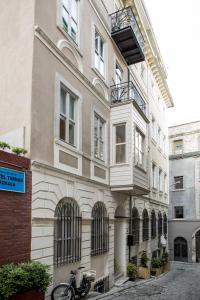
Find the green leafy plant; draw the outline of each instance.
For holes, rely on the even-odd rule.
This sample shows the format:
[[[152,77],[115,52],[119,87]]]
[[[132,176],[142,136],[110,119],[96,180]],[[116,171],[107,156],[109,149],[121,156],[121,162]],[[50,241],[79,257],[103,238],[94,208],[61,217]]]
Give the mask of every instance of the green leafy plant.
[[[164,253],[163,253],[161,258],[162,262],[163,265],[167,264],[169,259],[168,257],[168,253],[166,252]]]
[[[138,270],[136,265],[132,263],[128,263],[127,268],[127,273],[128,277],[133,278],[135,278],[137,276]]]
[[[141,266],[145,268],[147,268],[147,264],[149,260],[149,259],[146,254],[146,251],[143,251],[141,257]]]
[[[0,295],[3,299],[7,299],[13,295],[27,291],[32,289],[36,289],[43,293],[46,291],[51,282],[51,277],[48,272],[48,266],[39,262],[31,261],[17,264],[13,264],[13,263],[1,266],[0,269]]]
[[[8,143],[1,141],[0,142],[0,148],[4,150],[4,149],[8,148],[6,149],[10,149],[10,145]]]
[[[158,258],[152,258],[151,263],[152,268],[160,268],[162,265],[162,260],[159,256]]]
[[[25,155],[27,153],[27,152],[28,151],[23,148],[17,147],[13,147],[12,150],[12,152],[18,155],[24,154],[22,155]]]

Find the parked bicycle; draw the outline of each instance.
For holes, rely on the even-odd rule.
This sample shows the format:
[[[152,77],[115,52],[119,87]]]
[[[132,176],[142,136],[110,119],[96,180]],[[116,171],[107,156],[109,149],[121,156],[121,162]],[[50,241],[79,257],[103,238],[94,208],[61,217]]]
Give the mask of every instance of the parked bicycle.
[[[91,282],[95,281],[96,273],[97,272],[92,270],[84,272],[83,273],[82,279],[80,283],[80,287],[77,287],[77,282],[76,278],[79,271],[86,267],[80,267],[76,270],[71,270],[70,275],[69,283],[61,283],[54,287],[51,294],[51,299],[54,300],[74,300],[77,295],[80,298],[85,298],[88,294],[91,288]]]

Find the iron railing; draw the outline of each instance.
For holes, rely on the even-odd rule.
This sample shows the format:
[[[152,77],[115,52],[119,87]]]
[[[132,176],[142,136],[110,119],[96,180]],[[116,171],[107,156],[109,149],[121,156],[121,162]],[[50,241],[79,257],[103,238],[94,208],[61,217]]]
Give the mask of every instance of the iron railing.
[[[130,82],[127,82],[111,86],[111,102],[112,104],[124,102],[131,100],[136,102],[136,103],[145,115],[147,114],[146,108],[146,104],[142,97],[135,86],[132,81],[128,81]]]
[[[131,7],[126,7],[128,8],[124,8],[112,14],[111,15],[111,29],[112,33],[124,29],[128,27],[131,27],[143,52],[144,52],[144,39],[135,17],[134,15]]]

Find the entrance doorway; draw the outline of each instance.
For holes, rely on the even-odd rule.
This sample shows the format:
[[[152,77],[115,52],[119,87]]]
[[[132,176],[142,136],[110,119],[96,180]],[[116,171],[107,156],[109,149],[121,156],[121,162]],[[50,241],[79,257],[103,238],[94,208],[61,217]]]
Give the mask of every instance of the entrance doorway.
[[[195,235],[196,249],[196,262],[198,262],[199,264],[200,260],[200,230],[198,231],[197,231]]]
[[[126,239],[127,223],[127,219],[125,215],[125,211],[123,207],[122,206],[118,206],[115,213],[114,234],[114,270],[116,280],[120,275],[124,275],[126,271]]]
[[[186,239],[185,239],[182,237],[177,237],[174,241],[174,260],[177,261],[187,262],[188,260],[188,248]]]

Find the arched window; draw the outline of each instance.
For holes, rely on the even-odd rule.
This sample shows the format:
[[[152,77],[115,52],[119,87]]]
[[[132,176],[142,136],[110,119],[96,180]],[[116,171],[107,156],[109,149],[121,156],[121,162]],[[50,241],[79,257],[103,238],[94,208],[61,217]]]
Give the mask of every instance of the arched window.
[[[132,227],[133,241],[133,245],[139,244],[139,240],[140,228],[140,221],[139,214],[137,208],[133,207],[132,212]]]
[[[155,239],[156,237],[156,215],[154,210],[152,210],[151,215],[151,239]]]
[[[91,256],[100,255],[108,251],[109,251],[109,219],[105,205],[101,202],[97,202],[94,206],[92,212],[91,234]]]
[[[163,228],[162,224],[163,226],[162,221],[162,215],[160,211],[158,214],[158,235],[161,236],[163,232],[163,229],[162,226]]]
[[[143,216],[142,214],[143,220],[143,241],[145,241],[149,240],[149,218],[148,213],[146,209],[143,210]]]
[[[166,239],[167,237],[168,227],[167,224],[168,226],[167,221],[168,223],[166,213],[164,213],[163,216],[163,232]]]
[[[54,239],[54,262],[56,266],[60,266],[75,262],[81,260],[81,218],[79,209],[78,205],[74,200],[70,199],[62,199],[58,204],[56,208],[55,215]]]

